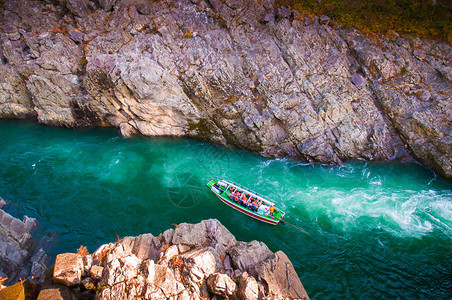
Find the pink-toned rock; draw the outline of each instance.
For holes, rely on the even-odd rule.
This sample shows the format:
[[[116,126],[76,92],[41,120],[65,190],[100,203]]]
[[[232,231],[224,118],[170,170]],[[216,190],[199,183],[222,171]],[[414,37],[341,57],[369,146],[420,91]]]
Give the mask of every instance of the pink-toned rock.
[[[65,253],[57,255],[54,268],[53,277],[54,282],[61,283],[67,286],[75,285],[80,283],[82,274],[84,270],[83,259],[82,255],[71,253]]]
[[[240,298],[240,299],[253,300],[258,300],[259,290],[258,284],[255,278],[250,276],[247,272],[245,272],[240,276],[238,286],[238,294]]]
[[[161,244],[159,240],[149,233],[150,234],[143,234],[135,238],[132,252],[141,260],[150,259],[155,260],[159,258]]]
[[[273,259],[265,261],[259,265],[255,266],[254,270],[257,274],[258,280],[267,284],[269,294],[280,295],[293,299],[309,299],[309,298],[293,266],[287,256],[282,251],[278,251]]]
[[[214,256],[211,251],[204,249],[200,249],[196,250],[193,250],[180,255],[181,260],[184,261],[185,265],[188,269],[191,277],[194,282],[198,282],[203,280],[211,275],[217,271],[216,266],[216,261]]]
[[[104,268],[100,266],[95,265],[91,267],[89,273],[90,277],[94,280],[100,280],[102,276],[102,273]]]
[[[227,297],[232,295],[235,293],[237,286],[235,282],[228,276],[226,274],[217,273],[210,275],[207,280],[207,283],[211,292],[217,295],[224,296],[222,297]]]

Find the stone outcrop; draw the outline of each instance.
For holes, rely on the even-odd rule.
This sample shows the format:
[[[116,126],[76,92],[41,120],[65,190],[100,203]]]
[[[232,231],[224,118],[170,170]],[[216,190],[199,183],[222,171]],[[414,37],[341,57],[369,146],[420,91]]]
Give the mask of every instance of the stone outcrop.
[[[135,237],[126,237],[114,243],[102,245],[92,254],[83,255],[72,253],[61,254],[57,256],[53,273],[53,284],[45,284],[39,296],[43,299],[48,295],[60,294],[70,295],[74,298],[93,299],[206,299],[280,299],[308,299],[308,296],[287,256],[280,251],[273,253],[263,244],[255,241],[249,243],[237,242],[233,235],[215,219],[209,219],[196,224],[181,224],[155,237],[150,234],[146,234]],[[227,259],[233,261],[232,267],[227,265]],[[244,271],[245,266],[250,271],[252,275]],[[237,267],[235,262],[241,262]],[[60,299],[70,299],[65,296]]]
[[[32,236],[32,233],[37,224],[35,219],[24,216],[22,221],[10,215],[2,209],[7,202],[0,198],[0,277],[8,278],[5,284],[10,284],[15,283],[19,280],[26,279],[33,283],[41,283],[44,279],[45,272],[50,259]]]
[[[0,117],[33,117],[46,124],[73,127],[91,125],[116,127],[126,136],[138,133],[151,136],[166,135],[200,137],[219,144],[231,144],[275,157],[286,156],[311,162],[336,163],[351,159],[380,160],[398,160],[413,157],[448,177],[452,177],[452,104],[450,100],[452,73],[452,49],[447,43],[400,36],[393,31],[386,36],[366,35],[356,30],[340,28],[326,16],[308,18],[293,10],[275,6],[273,0],[229,1],[222,0],[180,1],[96,1],[82,0],[60,1],[8,1],[2,2],[0,13]]]

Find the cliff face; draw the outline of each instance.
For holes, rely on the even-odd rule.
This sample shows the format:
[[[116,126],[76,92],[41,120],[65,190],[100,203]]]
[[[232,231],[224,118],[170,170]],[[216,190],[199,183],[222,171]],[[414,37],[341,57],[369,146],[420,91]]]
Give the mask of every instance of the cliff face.
[[[240,0],[163,1],[61,0],[57,1],[6,1],[0,13],[1,38],[0,43],[0,116],[5,118],[16,117],[36,117],[41,123],[71,127],[89,125],[118,127],[123,135],[138,133],[151,136],[167,135],[200,137],[218,144],[232,144],[270,156],[286,156],[311,162],[336,163],[351,159],[394,160],[413,157],[448,177],[452,177],[452,104],[450,100],[452,73],[452,51],[450,46],[440,42],[400,37],[395,33],[387,37],[369,37],[353,29],[343,29],[330,23],[328,17],[310,19],[284,8],[274,8],[274,1]]]

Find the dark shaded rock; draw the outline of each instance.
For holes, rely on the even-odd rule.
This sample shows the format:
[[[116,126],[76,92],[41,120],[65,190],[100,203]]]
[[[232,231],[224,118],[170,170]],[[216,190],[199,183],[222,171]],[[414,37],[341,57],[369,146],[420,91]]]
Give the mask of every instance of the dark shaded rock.
[[[278,18],[288,18],[292,16],[294,12],[286,7],[280,7],[276,10],[276,14]]]
[[[267,292],[271,294],[282,294],[292,299],[309,299],[309,298],[303,286],[298,278],[294,269],[291,262],[283,252],[278,251],[274,258],[255,266],[254,270],[257,274],[257,278],[261,281],[265,283]]]
[[[107,12],[111,11],[113,8],[117,0],[98,0],[100,6]]]
[[[424,60],[426,57],[426,52],[422,50],[416,49],[417,50],[413,50],[413,55],[420,60]]]
[[[319,23],[322,25],[328,25],[330,21],[330,18],[329,17],[325,15],[321,15],[319,19]]]
[[[137,5],[137,10],[140,14],[145,15],[149,15],[151,11],[151,6],[150,2],[144,2],[146,3],[141,3]]]
[[[23,221],[17,219],[0,209],[0,274],[7,274],[8,279],[7,284],[12,284],[18,281],[26,278],[33,283],[39,283],[43,281],[49,258],[36,240],[32,238],[32,233],[37,224],[35,219],[24,216]]]
[[[88,15],[89,13],[89,0],[66,0],[61,3],[66,4],[67,8],[75,15],[82,18]]]
[[[71,38],[74,42],[79,43],[83,42],[84,38],[84,34],[81,32],[76,30],[72,30],[71,32],[70,30],[70,34],[69,32]]]
[[[272,13],[268,13],[264,16],[263,20],[266,22],[270,22],[275,20],[275,15]]]
[[[232,263],[235,269],[242,271],[246,271],[249,273],[252,267],[266,260],[274,257],[274,253],[270,251],[268,247],[264,243],[256,241],[252,241],[248,243],[239,242],[235,247],[231,248],[228,252],[231,257]]]

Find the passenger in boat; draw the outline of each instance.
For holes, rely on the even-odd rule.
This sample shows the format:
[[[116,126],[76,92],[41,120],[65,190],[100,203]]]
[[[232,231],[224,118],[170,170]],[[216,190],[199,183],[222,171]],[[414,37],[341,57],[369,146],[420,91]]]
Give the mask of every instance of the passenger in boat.
[[[275,206],[272,205],[269,210],[269,216],[274,216]]]
[[[248,206],[249,204],[249,209],[253,211],[255,211],[255,204],[256,200],[255,199],[250,197],[249,203]]]
[[[251,209],[252,205],[252,200],[253,202],[252,198],[252,196],[251,198],[248,194],[247,196],[249,196],[248,200],[246,202],[246,207],[249,209]]]
[[[256,200],[258,199],[254,199],[253,204],[253,211],[257,212],[258,210],[259,205],[259,201]]]
[[[240,193],[236,191],[235,193],[234,191],[234,201],[239,204],[240,202]]]
[[[246,207],[247,201],[246,194],[244,193],[242,193],[240,197],[240,203],[244,206]]]

